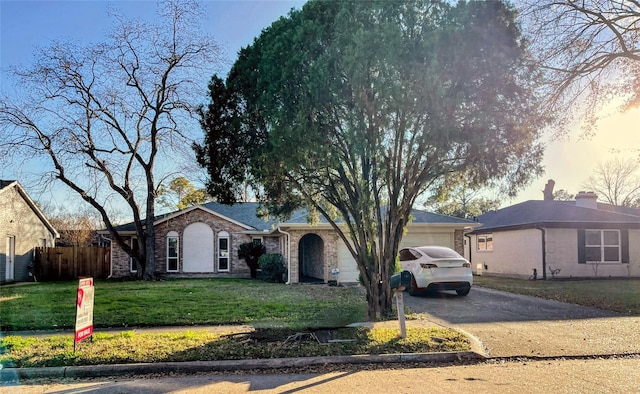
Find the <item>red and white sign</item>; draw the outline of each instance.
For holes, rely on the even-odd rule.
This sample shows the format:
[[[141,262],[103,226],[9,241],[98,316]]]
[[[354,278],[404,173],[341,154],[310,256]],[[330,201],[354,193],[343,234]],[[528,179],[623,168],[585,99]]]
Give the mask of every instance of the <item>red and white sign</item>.
[[[93,332],[93,317],[94,295],[94,283],[93,278],[83,278],[85,279],[80,279],[77,294],[76,316],[75,333],[75,342],[79,342],[86,338],[91,336]]]

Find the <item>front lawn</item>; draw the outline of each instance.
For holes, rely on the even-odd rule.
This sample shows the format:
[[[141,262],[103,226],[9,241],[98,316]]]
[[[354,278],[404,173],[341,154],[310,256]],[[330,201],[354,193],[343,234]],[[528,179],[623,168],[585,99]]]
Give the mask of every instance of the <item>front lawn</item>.
[[[627,315],[640,315],[640,279],[617,279],[545,280],[530,280],[506,278],[482,275],[474,277],[474,285],[503,291],[549,299],[618,312]]]
[[[417,352],[421,353],[469,350],[469,344],[466,338],[458,332],[437,327],[426,329],[408,328],[405,340],[400,337],[398,328],[379,328],[369,329],[360,327],[332,330],[333,336],[344,339],[336,343],[320,343],[310,332],[298,333],[289,329],[261,329],[251,332],[237,334],[229,333],[214,333],[201,330],[157,334],[135,333],[128,331],[116,334],[95,333],[92,341],[87,340],[78,344],[74,353],[73,335],[40,337],[7,336],[0,341],[5,350],[0,352],[0,364],[4,367],[41,367],[85,365],[195,361],[229,360],[316,356],[336,356],[366,354],[408,353]]]
[[[177,279],[151,282],[141,281],[95,281],[94,326],[100,328],[245,324],[261,327],[288,327],[293,329],[315,327],[333,327],[366,320],[366,303],[361,289],[315,285],[300,285],[292,286],[245,279]],[[41,283],[3,287],[0,302],[2,313],[2,331],[74,329],[75,319],[76,296],[78,281],[55,283]]]
[[[151,282],[125,282],[97,281],[95,288],[94,322],[95,332],[92,339],[79,343],[74,353],[73,333],[25,336],[12,335],[12,331],[61,329],[74,329],[77,282],[33,284],[3,287],[0,299],[4,337],[0,342],[0,364],[4,367],[28,367],[134,363],[337,355],[457,351],[469,350],[467,338],[457,332],[441,328],[408,328],[405,340],[400,338],[399,328],[339,328],[351,323],[366,321],[366,302],[362,289],[313,285],[286,285],[239,279],[182,279]],[[202,325],[231,325],[246,324],[256,328],[247,332],[212,332],[197,328]],[[125,328],[187,325],[193,328],[167,333],[137,333]],[[319,344],[316,333],[327,331],[336,341]],[[125,327],[124,331],[117,333],[99,332],[103,329]]]

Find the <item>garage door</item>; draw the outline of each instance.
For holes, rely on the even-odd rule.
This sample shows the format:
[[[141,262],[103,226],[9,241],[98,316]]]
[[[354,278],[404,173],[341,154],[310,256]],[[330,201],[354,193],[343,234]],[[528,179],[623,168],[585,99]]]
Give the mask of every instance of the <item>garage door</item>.
[[[400,248],[401,247],[421,246],[430,245],[443,246],[451,248],[455,247],[454,246],[454,237],[453,233],[409,233],[404,236],[401,242]]]
[[[340,239],[338,239],[338,267],[340,271],[338,281],[344,283],[353,283],[358,282],[359,271],[356,263],[344,242]]]
[[[453,233],[411,233],[405,235],[401,243],[400,247],[434,245],[443,246],[454,248]],[[338,267],[340,271],[338,280],[343,283],[358,282],[359,272],[357,265],[343,241],[339,238],[338,243]]]

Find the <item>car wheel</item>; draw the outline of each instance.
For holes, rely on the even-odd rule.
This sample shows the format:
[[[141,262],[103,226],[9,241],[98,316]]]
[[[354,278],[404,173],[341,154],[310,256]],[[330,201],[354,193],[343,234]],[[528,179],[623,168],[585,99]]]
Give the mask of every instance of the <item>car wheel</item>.
[[[456,289],[456,293],[460,296],[464,296],[468,295],[470,291],[470,287],[464,287],[466,288],[462,288]]]
[[[411,283],[409,289],[409,293],[411,296],[415,296],[419,294],[419,289],[415,280],[414,276],[412,274],[411,279]]]

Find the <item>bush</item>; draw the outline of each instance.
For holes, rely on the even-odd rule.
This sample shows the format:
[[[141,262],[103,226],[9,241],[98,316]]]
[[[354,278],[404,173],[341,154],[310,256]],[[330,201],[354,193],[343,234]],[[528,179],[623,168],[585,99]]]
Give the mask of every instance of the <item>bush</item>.
[[[259,257],[266,253],[266,249],[264,245],[260,244],[256,244],[253,242],[247,242],[239,245],[238,253],[238,257],[245,260],[250,270],[250,275],[253,279],[257,278],[257,270],[259,267]]]
[[[260,257],[259,261],[259,265],[264,277],[264,280],[274,282],[280,283],[284,283],[284,275],[286,274],[287,270],[283,256],[280,254],[265,254]]]

